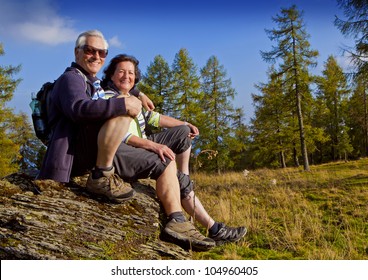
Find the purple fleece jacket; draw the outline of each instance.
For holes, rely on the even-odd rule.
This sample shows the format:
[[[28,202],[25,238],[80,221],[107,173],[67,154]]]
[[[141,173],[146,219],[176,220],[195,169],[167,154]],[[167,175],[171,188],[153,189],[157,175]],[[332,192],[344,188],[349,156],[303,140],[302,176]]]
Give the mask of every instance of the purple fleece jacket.
[[[98,79],[89,75],[76,63],[72,63],[72,66],[67,68],[63,74],[58,79],[50,96],[49,111],[49,120],[54,124],[53,133],[47,149],[39,175],[37,179],[51,179],[60,182],[69,182],[70,176],[72,169],[74,153],[74,147],[77,125],[84,123],[102,121],[115,117],[127,114],[125,103],[125,98],[114,98],[106,100],[102,99],[94,100],[90,99],[94,92],[93,82]],[[84,77],[80,74],[76,68],[82,71],[87,76],[87,93],[86,90],[86,83]],[[132,93],[136,95],[139,91]]]

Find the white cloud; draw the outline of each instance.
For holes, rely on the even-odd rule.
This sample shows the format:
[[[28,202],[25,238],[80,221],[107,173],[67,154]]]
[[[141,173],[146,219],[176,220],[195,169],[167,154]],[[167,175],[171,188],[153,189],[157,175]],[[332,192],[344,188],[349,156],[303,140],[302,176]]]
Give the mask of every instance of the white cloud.
[[[12,1],[6,0],[1,4],[0,17],[0,34],[17,38],[19,40],[23,40],[50,45],[56,45],[68,42],[73,42],[77,37],[79,33],[73,27],[73,21],[65,17],[58,15],[56,9],[49,0],[32,0],[27,2],[14,0]]]
[[[74,30],[65,25],[65,23],[61,20],[54,20],[47,25],[40,22],[25,22],[14,26],[18,34],[23,38],[27,40],[41,43],[51,45],[57,45],[63,43],[74,41],[77,37],[78,33]]]
[[[110,46],[116,47],[122,49],[123,47],[123,43],[119,40],[118,36],[116,36],[112,37],[112,38],[108,40]]]

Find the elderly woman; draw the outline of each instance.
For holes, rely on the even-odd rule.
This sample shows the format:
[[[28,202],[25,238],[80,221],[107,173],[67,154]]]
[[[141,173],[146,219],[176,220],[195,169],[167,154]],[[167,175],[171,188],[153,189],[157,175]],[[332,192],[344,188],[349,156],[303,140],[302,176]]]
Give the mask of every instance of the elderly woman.
[[[178,170],[174,174],[170,174],[170,178],[177,176],[176,180],[165,182],[176,188],[179,183],[181,205],[189,215],[195,216],[197,221],[208,230],[210,238],[218,244],[237,241],[243,237],[247,231],[245,227],[229,227],[222,223],[216,222],[212,219],[204,208],[200,201],[194,194],[193,185],[189,177],[189,161],[191,149],[191,139],[200,134],[197,127],[189,123],[166,116],[153,111],[143,111],[131,123],[128,132],[123,139],[123,144],[120,145],[119,150],[123,155],[120,157],[115,157],[116,162],[114,164],[117,174],[122,178],[126,180],[133,180],[150,177],[157,180],[156,188],[159,199],[161,199],[162,193],[161,182],[160,178],[165,172],[168,166],[174,165]],[[129,91],[139,82],[141,75],[138,66],[139,62],[135,57],[123,54],[113,57],[110,63],[104,71],[104,77],[102,82],[102,86],[105,90],[106,98],[110,98],[118,95],[122,95],[128,98],[130,97]],[[156,127],[167,128],[164,131],[147,136],[145,132],[146,123]],[[180,221],[184,221],[184,216],[180,212]]]

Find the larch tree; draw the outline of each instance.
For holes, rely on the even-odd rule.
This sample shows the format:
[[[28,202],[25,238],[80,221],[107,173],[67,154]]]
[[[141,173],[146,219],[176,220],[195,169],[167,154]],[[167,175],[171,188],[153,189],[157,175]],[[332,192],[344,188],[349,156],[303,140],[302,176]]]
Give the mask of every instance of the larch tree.
[[[20,157],[19,153],[19,149],[20,145],[14,141],[14,137],[12,137],[15,130],[14,121],[17,117],[11,108],[6,107],[6,103],[13,98],[13,94],[16,88],[20,81],[20,79],[14,79],[13,76],[17,74],[20,70],[20,66],[15,67],[11,66],[0,66],[0,167],[1,165],[0,173],[0,177],[11,173],[18,170],[19,166],[18,164]],[[0,56],[5,54],[2,43],[0,45]]]
[[[272,19],[277,25],[278,29],[265,30],[270,40],[277,42],[270,52],[261,52],[263,59],[275,65],[276,61],[281,61],[277,73],[281,76],[285,83],[284,87],[287,90],[286,95],[294,102],[295,106],[293,110],[297,118],[299,134],[299,143],[295,143],[296,147],[300,145],[300,150],[303,161],[304,170],[310,171],[307,148],[306,132],[304,121],[306,114],[305,110],[309,110],[307,104],[311,99],[311,95],[309,87],[312,80],[309,70],[310,67],[316,66],[316,59],[318,52],[310,48],[310,44],[308,40],[309,36],[306,31],[303,22],[302,12],[298,11],[297,7],[294,5],[287,9],[282,8],[280,14]]]
[[[213,164],[209,163],[215,171],[220,172],[233,166],[235,162],[230,158],[231,150],[236,147],[231,145],[235,136],[235,131],[232,125],[236,117],[235,113],[239,112],[235,110],[232,104],[236,93],[234,88],[231,85],[231,80],[227,78],[227,74],[223,66],[215,56],[211,56],[204,67],[200,69],[201,77],[201,90],[203,97],[200,102],[200,106],[204,114],[204,121],[201,126],[200,145],[203,150],[208,150],[215,151],[219,154],[214,159]]]
[[[348,114],[347,125],[350,129],[349,133],[352,144],[355,148],[354,155],[356,157],[368,156],[368,112],[367,91],[368,77],[361,76],[355,79],[355,84],[352,95],[348,102]]]
[[[46,146],[36,137],[31,124],[28,117],[25,113],[22,112],[14,118],[12,122],[14,128],[9,136],[15,143],[19,145],[19,154],[18,165],[21,170],[36,169],[40,170],[41,166],[43,157],[46,151]]]
[[[318,128],[322,130],[326,127],[326,121],[330,113],[326,105],[325,101],[321,98],[317,97],[314,103],[311,113],[311,127]],[[324,134],[324,138],[320,141],[315,141],[315,152],[311,154],[311,163],[313,164],[327,162],[330,160],[330,151],[329,146],[325,145],[325,143],[330,141],[330,137],[326,134]]]
[[[368,104],[367,100],[368,88],[368,81],[367,77],[368,69],[368,4],[367,0],[337,0],[339,6],[343,11],[345,18],[336,17],[334,22],[336,27],[340,30],[342,34],[355,40],[355,46],[346,47],[344,51],[350,54],[355,67],[355,70],[353,74],[354,82],[356,86],[352,97],[349,102],[350,114],[350,134],[353,145],[356,149],[356,156],[368,156],[368,131],[367,127],[368,119],[367,110]]]
[[[252,155],[255,166],[261,166],[280,167],[284,168],[287,167],[287,162],[291,155],[293,150],[293,133],[290,132],[290,124],[292,116],[290,113],[292,105],[287,102],[283,85],[283,81],[272,66],[268,71],[269,79],[268,83],[261,83],[256,86],[261,94],[252,94],[253,103],[255,108],[254,116],[251,120],[252,144]]]
[[[155,110],[166,115],[173,111],[174,102],[172,92],[172,82],[171,71],[169,65],[166,61],[161,55],[154,56],[154,60],[147,68],[146,74],[143,74],[141,82],[138,84],[138,88],[152,99],[154,103],[156,108]]]
[[[354,62],[357,67],[357,75],[365,75],[368,71],[368,2],[365,0],[337,0],[338,6],[342,9],[346,19],[343,19],[336,16],[334,23],[336,27],[340,30],[342,34],[355,40],[355,46],[351,46],[345,49],[351,56]]]
[[[235,112],[231,126],[232,130],[232,133],[225,137],[225,140],[230,149],[229,153],[229,157],[232,163],[231,168],[233,170],[239,171],[243,171],[249,163],[249,159],[250,139],[251,135],[249,127],[246,124],[244,120],[244,112],[243,108],[235,108]]]
[[[172,108],[171,116],[194,124],[198,123],[200,117],[202,113],[202,111],[199,105],[202,96],[200,92],[200,83],[197,68],[189,54],[188,50],[182,48],[175,56],[172,68],[172,88],[171,92]]]
[[[336,160],[340,158],[341,153],[337,148],[343,146],[339,144],[339,140],[342,139],[346,142],[346,135],[341,139],[341,134],[347,131],[345,128],[347,120],[347,104],[350,92],[348,88],[347,79],[342,69],[338,64],[336,60],[333,56],[329,56],[324,66],[324,70],[322,72],[322,76],[317,79],[318,90],[317,93],[317,99],[321,99],[321,103],[324,104],[327,109],[327,113],[323,119],[324,125],[322,127],[330,139],[329,146],[330,155],[329,160]]]

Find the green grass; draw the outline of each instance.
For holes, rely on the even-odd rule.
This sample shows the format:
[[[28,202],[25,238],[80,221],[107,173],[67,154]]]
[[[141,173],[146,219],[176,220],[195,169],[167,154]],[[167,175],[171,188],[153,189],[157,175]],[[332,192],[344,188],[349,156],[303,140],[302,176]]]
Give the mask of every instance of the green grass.
[[[292,168],[273,170],[265,169],[252,171],[246,176],[241,173],[229,173],[218,175],[194,174],[192,176],[196,183],[195,191],[211,215],[218,221],[222,221],[232,226],[247,225],[248,233],[245,239],[236,244],[226,244],[215,248],[208,252],[193,253],[194,259],[298,259],[325,260],[368,259],[368,158],[350,162],[339,162],[315,166],[311,166],[311,172],[306,172],[299,168]]]

